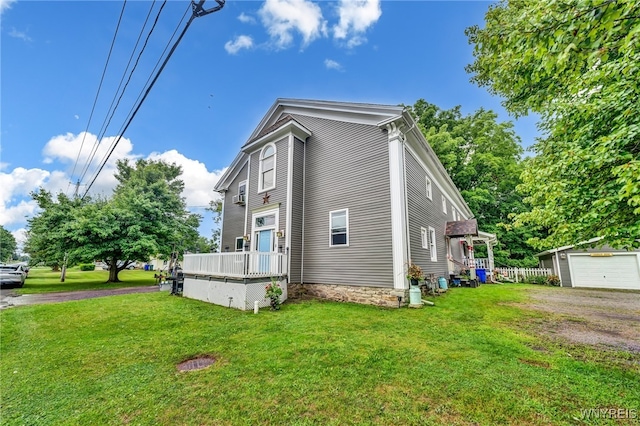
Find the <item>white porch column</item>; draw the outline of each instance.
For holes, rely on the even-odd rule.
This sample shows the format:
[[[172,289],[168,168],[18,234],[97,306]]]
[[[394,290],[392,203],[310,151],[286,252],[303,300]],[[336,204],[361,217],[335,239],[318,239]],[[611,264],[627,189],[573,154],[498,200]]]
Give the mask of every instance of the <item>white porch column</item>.
[[[407,237],[405,186],[404,157],[404,135],[397,127],[395,121],[386,125],[388,132],[389,156],[390,189],[391,201],[391,220],[393,276],[394,286],[395,289],[403,290],[408,288],[408,282],[405,275],[405,266],[408,260]]]
[[[473,238],[470,234],[465,237],[467,243],[468,255],[469,267],[470,279],[475,279],[477,278],[476,273],[475,260],[474,253]]]
[[[489,272],[492,273],[494,269],[495,265],[494,264],[494,258],[493,249],[491,244],[488,240],[486,243],[488,256],[489,268]]]

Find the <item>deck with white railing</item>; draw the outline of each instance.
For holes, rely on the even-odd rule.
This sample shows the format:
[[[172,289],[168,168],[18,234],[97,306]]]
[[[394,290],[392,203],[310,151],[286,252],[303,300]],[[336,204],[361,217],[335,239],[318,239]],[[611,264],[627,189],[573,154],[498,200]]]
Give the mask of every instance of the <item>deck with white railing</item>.
[[[258,278],[280,276],[286,275],[288,271],[287,266],[287,259],[286,255],[282,253],[260,252],[238,252],[236,253],[217,253],[185,254],[182,267],[185,274],[203,276],[211,276],[235,278]]]

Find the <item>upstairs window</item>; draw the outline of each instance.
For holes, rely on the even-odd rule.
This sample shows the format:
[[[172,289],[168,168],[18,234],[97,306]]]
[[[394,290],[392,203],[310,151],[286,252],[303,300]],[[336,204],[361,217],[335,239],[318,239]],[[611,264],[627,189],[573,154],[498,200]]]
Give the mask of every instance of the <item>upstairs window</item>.
[[[442,210],[445,215],[447,214],[447,206],[446,199],[444,195],[442,195]]]
[[[432,182],[430,178],[428,177],[426,177],[426,195],[428,199],[432,200]]]
[[[330,246],[348,246],[348,209],[347,209],[330,212]]]
[[[431,260],[432,261],[436,262],[437,260],[436,234],[435,230],[433,227],[429,227],[429,245]]]
[[[427,249],[429,249],[429,238],[427,229],[423,227],[421,227],[421,242],[422,248]]]
[[[264,147],[260,155],[260,165],[259,188],[259,192],[260,192],[275,188],[275,166],[276,150],[274,144],[270,144]]]

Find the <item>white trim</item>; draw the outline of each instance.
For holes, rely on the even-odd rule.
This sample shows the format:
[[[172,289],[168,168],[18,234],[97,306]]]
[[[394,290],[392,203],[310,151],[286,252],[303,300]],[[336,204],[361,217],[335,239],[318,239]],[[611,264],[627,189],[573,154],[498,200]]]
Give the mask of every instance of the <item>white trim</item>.
[[[277,149],[275,143],[271,142],[264,145],[264,147],[260,150],[258,158],[259,160],[258,190],[257,194],[260,194],[276,188],[277,164]],[[274,150],[272,157],[273,157],[273,185],[268,187],[264,187],[263,176],[263,161],[264,163],[263,155],[265,150],[270,147]]]
[[[306,195],[306,144],[303,140],[303,168],[302,173],[303,177],[302,202],[302,218],[301,239],[302,237],[301,246],[301,254],[300,275],[300,279],[301,283],[304,283],[304,270],[305,248],[305,217]]]
[[[226,206],[225,199],[227,194],[226,190],[222,197],[221,204],[220,225],[220,232],[218,248],[218,252],[222,252],[223,248],[222,246],[223,238],[224,216],[225,208],[225,204]]]
[[[409,287],[405,272],[405,265],[408,260],[408,249],[407,204],[404,156],[405,147],[404,138],[401,132],[397,127],[394,122],[390,122],[386,127],[388,134],[389,164],[389,173],[391,208],[392,265],[393,265],[393,278],[394,288],[400,290],[404,290]]]
[[[562,275],[560,270],[560,266],[558,253],[554,253],[556,254],[552,254],[552,263],[554,263],[554,268],[556,272],[556,274],[559,278],[560,285],[562,288]],[[556,267],[555,267],[557,264],[557,270]]]
[[[234,252],[240,252],[244,251],[244,238],[242,237],[236,237],[235,239]],[[241,240],[242,244],[241,245],[241,250],[238,250],[238,240]]]
[[[294,157],[293,153],[294,149],[294,135],[290,132],[288,143],[288,160],[287,183],[287,187],[285,215],[286,221],[284,254],[287,256],[287,264],[291,266],[291,255],[290,251],[291,241],[292,203],[293,193],[293,161]]]
[[[348,207],[343,209],[335,210],[329,212],[329,247],[349,247],[349,211]],[[333,229],[332,222],[333,217],[332,217],[334,213],[339,213],[341,212],[345,212],[346,228],[346,244],[333,244],[332,233]]]
[[[251,156],[249,156],[249,158],[247,162],[247,177],[246,196],[245,208],[244,229],[244,234],[242,235],[248,235],[248,225],[249,203],[249,195],[248,195],[250,190],[251,164]]]
[[[280,207],[279,205],[276,207],[271,209],[265,210],[261,210],[252,213],[251,226],[251,238],[250,251],[256,251],[254,244],[255,233],[259,231],[273,229],[273,246],[274,252],[278,252],[277,251],[279,240],[276,233],[279,228],[279,213]],[[271,215],[271,214],[275,214],[275,221],[274,225],[263,226],[259,227],[255,226],[255,220],[259,217]]]
[[[562,251],[576,247],[581,245],[593,243],[603,239],[603,237],[596,237],[589,240],[580,242],[574,245],[569,245],[556,248],[547,250],[534,255],[538,257],[557,252]]]
[[[430,226],[429,227],[429,247],[431,259],[432,262],[437,262],[437,250],[436,233],[434,228]]]
[[[429,236],[428,231],[426,228],[422,227],[420,228],[421,236],[421,244],[422,248],[427,249],[429,249]]]
[[[432,201],[433,193],[432,181],[430,177],[426,175],[425,176],[425,183],[426,195],[428,199]]]

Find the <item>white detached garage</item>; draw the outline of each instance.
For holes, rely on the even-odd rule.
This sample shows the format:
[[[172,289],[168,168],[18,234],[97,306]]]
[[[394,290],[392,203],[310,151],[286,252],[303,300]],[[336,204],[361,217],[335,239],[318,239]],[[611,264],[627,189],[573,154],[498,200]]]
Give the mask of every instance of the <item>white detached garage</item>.
[[[541,267],[550,268],[559,276],[563,287],[603,288],[615,289],[640,290],[640,250],[632,251],[616,250],[606,247],[581,249],[577,246],[567,246],[546,251],[538,254]],[[595,239],[586,243],[593,243],[599,239]]]

